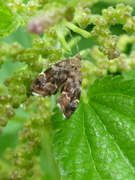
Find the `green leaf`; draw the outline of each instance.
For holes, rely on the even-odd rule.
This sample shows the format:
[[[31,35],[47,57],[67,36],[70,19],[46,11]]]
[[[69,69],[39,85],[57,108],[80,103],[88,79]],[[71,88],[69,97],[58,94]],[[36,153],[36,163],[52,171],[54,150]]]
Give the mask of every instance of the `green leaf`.
[[[55,156],[58,160],[60,164],[61,175],[66,179],[70,180],[71,179],[76,180],[74,179],[81,180],[86,179],[86,177],[89,177],[89,179],[98,179],[98,174],[93,163],[91,152],[85,131],[84,118],[84,104],[80,103],[74,115],[68,120],[63,119],[61,113],[56,113],[52,120],[53,122],[53,126],[55,134],[53,138],[53,143],[55,146]]]
[[[53,139],[54,151],[54,155],[59,165],[62,179],[75,180],[75,179],[80,180],[99,180],[105,179],[108,180],[125,180],[129,179],[131,180],[135,179],[135,123],[135,79],[126,80],[121,76],[114,77],[108,76],[103,78],[96,80],[92,86],[90,86],[88,93],[88,104],[80,102],[78,107],[72,117],[68,120],[63,119],[61,113],[57,110],[52,119],[54,132]]]
[[[2,1],[0,1],[0,35],[1,37],[6,35],[10,33],[12,31],[13,31],[16,24],[15,22],[15,18],[12,13],[9,7],[5,5],[6,4]]]

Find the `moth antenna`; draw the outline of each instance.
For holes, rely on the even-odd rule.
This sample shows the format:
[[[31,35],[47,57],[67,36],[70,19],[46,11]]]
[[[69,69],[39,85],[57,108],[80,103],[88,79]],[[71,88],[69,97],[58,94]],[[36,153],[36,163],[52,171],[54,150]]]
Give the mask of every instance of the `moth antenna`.
[[[79,48],[76,41],[75,40],[70,31],[69,32],[69,33],[74,42],[75,45],[79,55],[80,54],[79,51],[80,53]],[[102,70],[94,61],[93,59],[89,57],[89,59],[93,62],[93,64],[99,68],[101,70]],[[88,58],[88,57],[80,55],[83,57],[81,58]]]
[[[76,41],[75,40],[70,31],[69,29],[69,34],[73,40],[76,47],[78,54],[79,52],[79,48]]]
[[[81,57],[85,58],[90,59],[91,62],[97,67],[101,70],[103,69],[101,68],[96,64],[92,58],[84,56]]]

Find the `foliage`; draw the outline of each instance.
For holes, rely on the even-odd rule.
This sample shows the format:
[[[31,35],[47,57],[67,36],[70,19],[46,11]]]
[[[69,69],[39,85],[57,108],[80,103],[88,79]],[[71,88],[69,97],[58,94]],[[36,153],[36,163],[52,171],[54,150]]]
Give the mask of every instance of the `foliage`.
[[[135,54],[134,47],[135,37],[132,35],[135,31],[134,0],[127,1],[121,0],[110,1],[90,0],[79,1],[75,0],[70,1],[62,0],[57,1],[41,0],[22,1],[10,0],[0,1],[0,15],[1,19],[0,28],[0,38],[1,36],[0,49],[0,123],[1,129],[0,144],[0,179],[24,180],[25,179],[39,180],[43,179],[52,180],[60,179],[77,180],[100,180],[105,179],[109,180],[128,179],[130,180],[135,179],[135,113],[135,81],[134,77],[135,61]],[[79,105],[75,112],[68,120],[64,119],[59,108],[56,107],[56,96],[46,97],[35,97],[30,94],[30,86],[33,81],[41,71],[48,68],[47,64],[53,63],[77,53],[76,43],[78,44],[81,55],[90,56],[93,62],[86,58],[82,61],[82,92]],[[73,38],[69,35],[72,34]]]

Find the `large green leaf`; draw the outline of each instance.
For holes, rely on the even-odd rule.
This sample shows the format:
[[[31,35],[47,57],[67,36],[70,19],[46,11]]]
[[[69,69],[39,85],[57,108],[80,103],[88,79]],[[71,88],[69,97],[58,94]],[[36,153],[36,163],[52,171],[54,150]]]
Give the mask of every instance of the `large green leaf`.
[[[64,120],[60,112],[57,110],[52,119],[54,133],[53,137],[54,153],[56,159],[59,165],[62,179],[75,180],[85,180],[89,179],[94,180],[102,179],[111,180],[131,180],[135,179],[135,123],[134,125],[135,117],[135,79],[128,80],[124,80],[122,76],[115,77],[108,76],[101,79],[96,80],[94,84],[89,88],[88,95],[89,100],[87,104],[86,103],[80,102],[79,106],[73,115],[69,120]]]
[[[15,18],[13,14],[8,6],[6,6],[6,4],[1,0],[0,3],[0,35],[1,37],[6,35],[10,33],[12,31],[13,31],[16,24]]]

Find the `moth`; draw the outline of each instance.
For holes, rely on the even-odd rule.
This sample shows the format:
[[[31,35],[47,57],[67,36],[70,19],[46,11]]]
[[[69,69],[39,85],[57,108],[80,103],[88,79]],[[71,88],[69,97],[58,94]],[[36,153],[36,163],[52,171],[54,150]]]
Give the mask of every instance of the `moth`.
[[[59,91],[60,91],[60,95],[57,101],[58,105],[60,108],[65,118],[68,119],[74,112],[78,105],[80,97],[81,91],[82,76],[81,71],[81,62],[82,58],[81,55],[77,54],[74,58],[69,58],[57,62],[52,66],[43,72],[39,74],[39,75],[32,84],[30,88],[30,90],[33,95],[42,96],[44,96],[42,97],[54,95]]]

